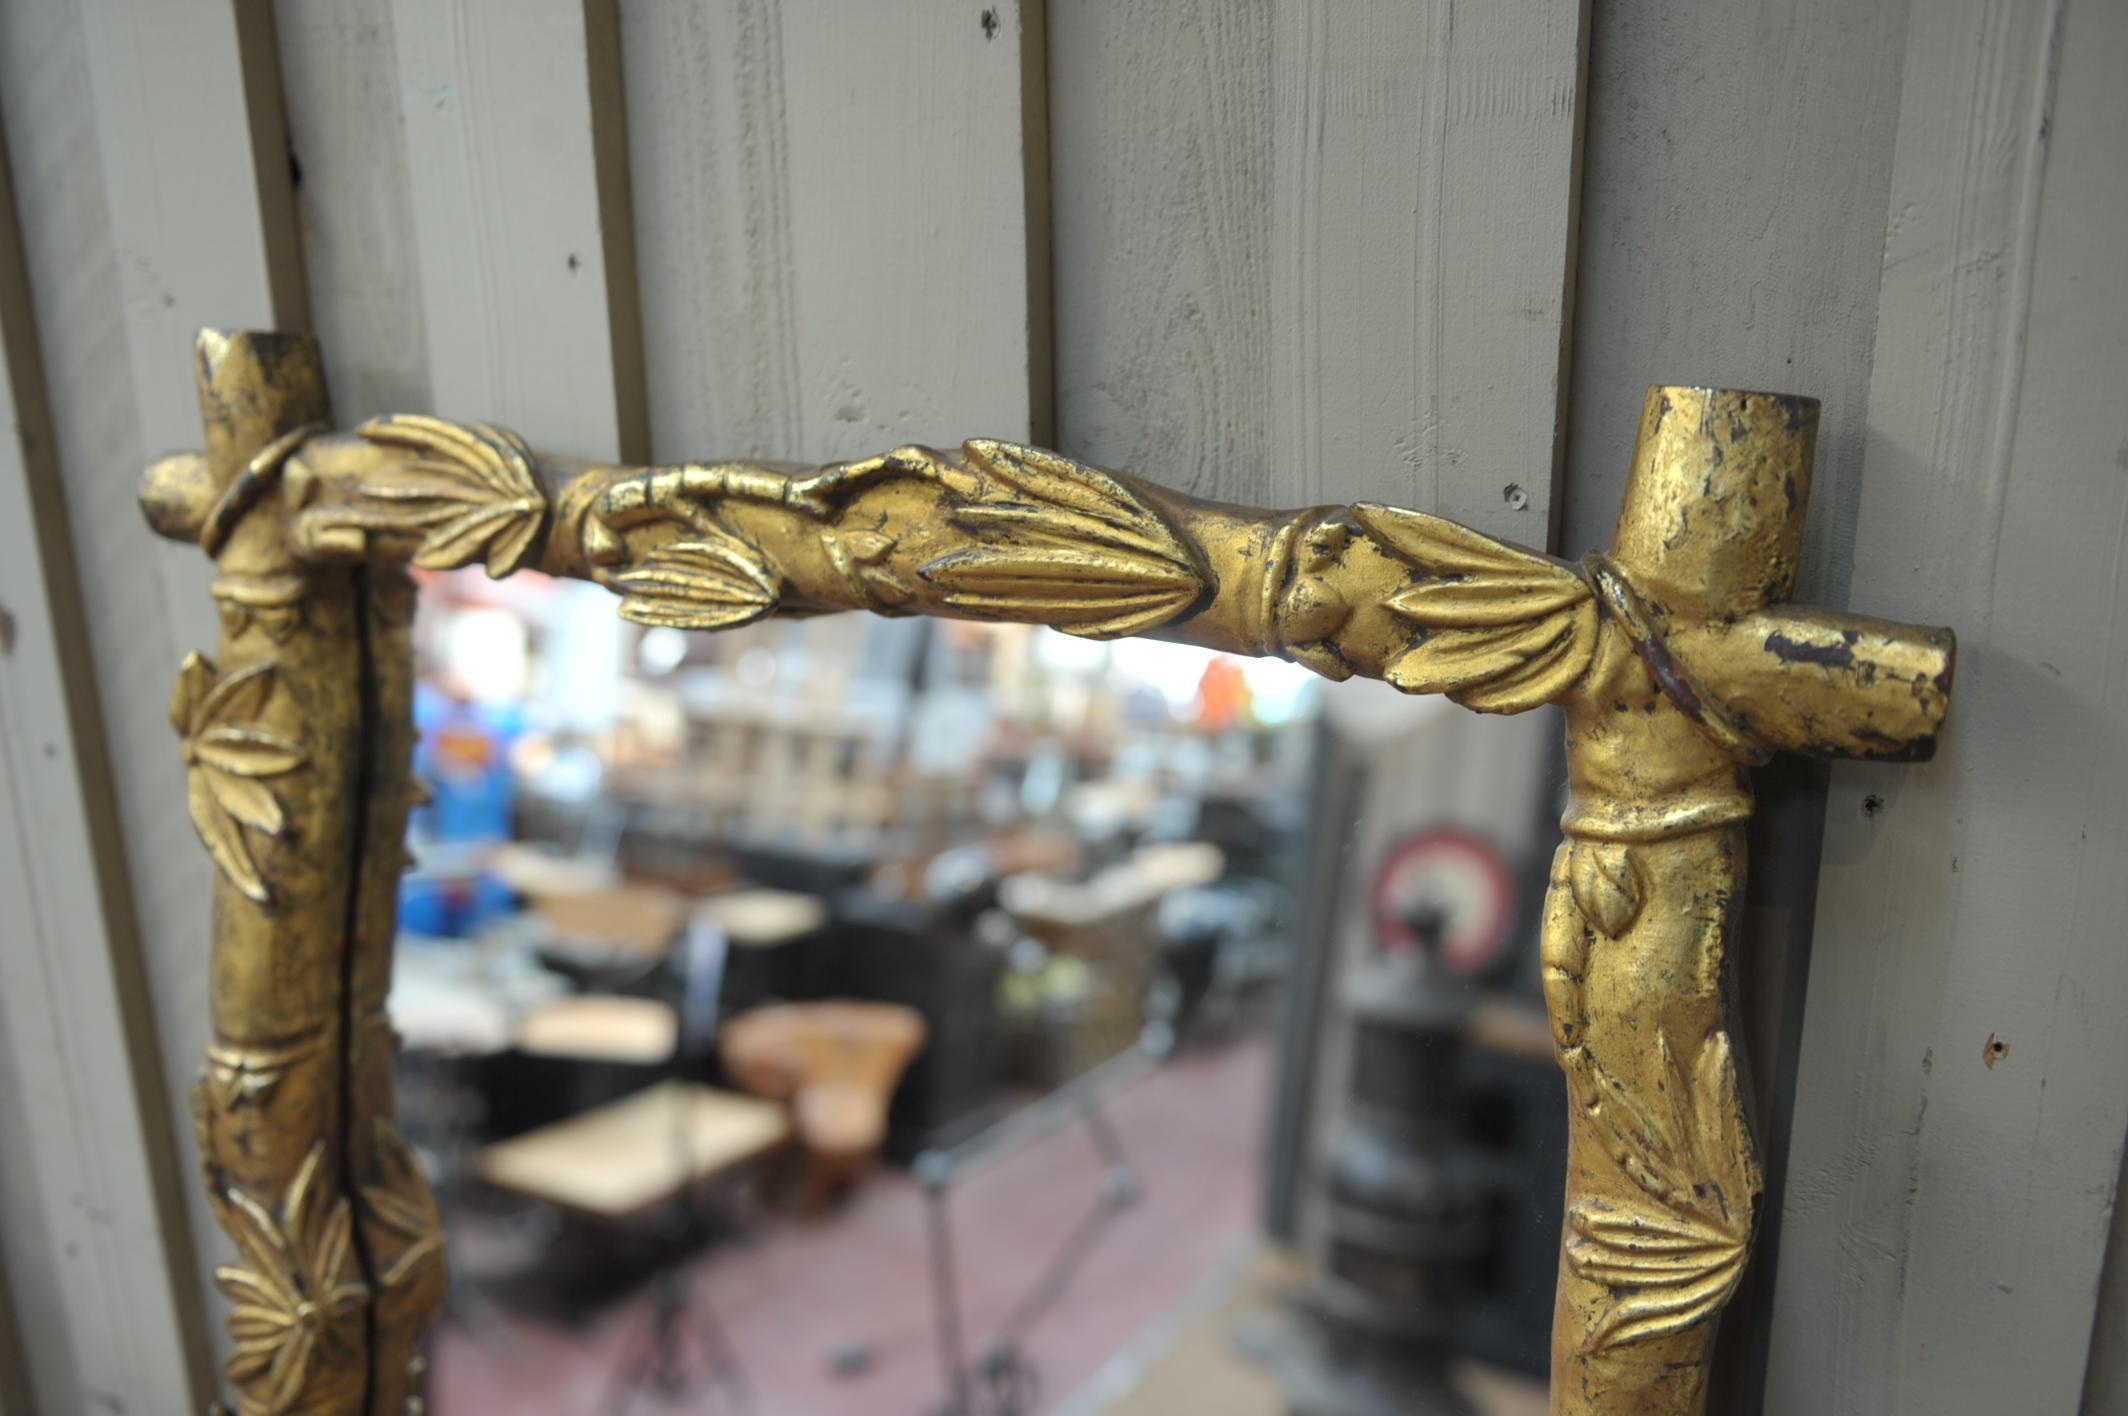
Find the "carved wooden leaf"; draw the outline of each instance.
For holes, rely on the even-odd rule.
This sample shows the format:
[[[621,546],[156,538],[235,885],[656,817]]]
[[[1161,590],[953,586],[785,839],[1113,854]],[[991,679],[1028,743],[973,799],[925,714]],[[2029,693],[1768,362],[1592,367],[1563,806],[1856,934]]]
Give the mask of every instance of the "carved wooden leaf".
[[[727,532],[698,527],[695,539],[670,543],[649,553],[639,563],[615,576],[613,583],[625,597],[619,611],[624,618],[644,625],[713,630],[734,627],[763,617],[774,609],[780,596],[776,579],[758,551]]]
[[[1577,839],[1571,845],[1569,879],[1575,904],[1587,921],[1606,936],[1620,938],[1638,916],[1645,902],[1645,880],[1633,848],[1627,843]]]
[[[1389,663],[1384,678],[1405,692],[1439,692],[1476,711],[1514,713],[1551,701],[1585,673],[1597,642],[1598,620],[1592,591],[1572,569],[1547,557],[1502,543],[1438,517],[1372,504],[1354,506],[1353,514],[1376,544],[1426,575],[1388,598],[1389,609],[1428,630],[1424,639]]]
[[[1044,451],[988,440],[973,440],[963,445],[973,474],[949,481],[962,496],[951,512],[956,523],[976,534],[976,545],[929,562],[918,573],[943,591],[946,605],[978,616],[1043,623],[1083,637],[1109,639],[1143,632],[1182,614],[1201,596],[1205,582],[1188,549],[1160,514],[1108,473]]]
[[[545,498],[531,469],[532,452],[515,434],[482,423],[461,424],[422,415],[397,415],[371,419],[356,430],[364,439],[417,453],[400,476],[362,485],[363,506],[324,516],[329,525],[341,521],[365,530],[387,529],[421,535],[412,563],[427,569],[452,569],[482,558],[491,577],[507,576],[522,565],[537,538],[546,510]]]
[[[184,740],[189,811],[200,839],[219,869],[246,896],[264,905],[271,897],[245,836],[244,827],[278,838],[288,829],[284,811],[276,795],[259,779],[283,775],[303,765],[306,756],[300,746],[249,721],[262,708],[272,683],[273,665],[265,660],[221,677],[206,657],[193,653],[182,665],[170,708],[171,718]]]
[[[1588,1111],[1615,1157],[1645,1199],[1614,1204],[1594,1196],[1578,1201],[1568,1216],[1567,1262],[1577,1275],[1612,1288],[1613,1303],[1584,1341],[1590,1351],[1679,1332],[1711,1317],[1731,1295],[1745,1267],[1760,1187],[1755,1154],[1744,1125],[1736,1065],[1727,1033],[1716,1032],[1703,1044],[1689,1074],[1680,1066],[1663,1029],[1655,1035],[1663,1079],[1652,1095],[1636,1094],[1584,1049],[1570,1055],[1570,1073],[1579,1101]]]
[[[353,1251],[351,1210],[345,1198],[332,1194],[321,1172],[325,1148],[322,1140],[312,1147],[275,1212],[237,1187],[209,1192],[223,1226],[234,1241],[244,1264],[217,1267],[215,1281],[233,1305],[229,1319],[234,1348],[223,1370],[230,1381],[244,1387],[261,1409],[290,1409],[302,1398],[319,1364],[352,1369],[359,1355],[368,1296]]]
[[[390,1120],[379,1119],[374,1126],[378,1180],[360,1191],[367,1222],[386,1232],[383,1244],[372,1238],[373,1251],[388,1264],[379,1279],[386,1290],[401,1294],[411,1310],[425,1314],[441,1304],[445,1286],[443,1224],[433,1196],[410,1147]]]

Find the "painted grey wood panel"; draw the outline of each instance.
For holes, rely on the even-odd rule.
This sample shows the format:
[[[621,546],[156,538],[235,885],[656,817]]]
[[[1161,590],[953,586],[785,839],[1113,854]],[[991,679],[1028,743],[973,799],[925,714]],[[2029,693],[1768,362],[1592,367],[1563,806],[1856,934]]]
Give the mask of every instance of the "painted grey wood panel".
[[[2119,137],[2128,127],[2128,14],[2116,6],[1969,0],[1916,13],[1906,55],[1853,581],[1854,601],[1880,613],[1952,623],[1962,636],[1957,696],[1943,756],[1922,772],[1836,771],[1831,797],[1775,1321],[1769,1410],[1844,1413],[2077,1410],[2128,1109],[2128,1056],[2118,1037],[2128,986],[2119,922],[2128,911],[2128,644],[2128,498],[2120,392],[2128,386],[2128,280],[2120,255],[2128,201],[2119,173]]]
[[[720,456],[790,457],[802,446],[791,242],[781,5],[772,0],[707,0],[692,4],[623,3],[621,21],[639,273],[655,296],[643,304],[650,453],[661,462]]]
[[[880,0],[863,6],[714,0],[694,6],[625,5],[622,14],[637,227],[646,300],[645,331],[653,440],[661,459],[765,453],[811,460],[866,454],[912,440],[950,445],[974,435],[1027,439],[1046,410],[1046,290],[1034,276],[1047,233],[1029,226],[1030,180],[1039,183],[1039,111],[1025,85],[1040,82],[1040,4],[968,5],[955,0]]]
[[[8,166],[0,154],[0,422],[15,434],[0,443],[0,899],[8,902],[7,944],[0,952],[0,1114],[7,1122],[0,1238],[35,1341],[27,1350],[17,1340],[13,1303],[0,1299],[0,1403],[28,1413],[26,1391],[34,1380],[41,1409],[151,1409],[185,1389],[196,1406],[207,1397],[204,1331],[191,1295],[196,1280],[193,1248],[176,1188],[178,1169],[150,1016],[79,595]]]
[[[619,33],[613,0],[396,0],[392,17],[432,399],[439,414],[502,423],[548,451],[591,458],[641,460],[647,443],[641,372],[641,345],[619,68]]]
[[[321,345],[336,419],[343,427],[382,413],[431,410],[426,325],[391,0],[276,0],[274,8],[296,204],[313,331]]]
[[[270,40],[259,7],[191,3],[143,7],[102,0],[79,8],[50,3],[0,6],[0,102],[15,179],[25,196],[19,212],[74,556],[154,1017],[153,1032],[171,1119],[189,1116],[186,1094],[207,1038],[209,878],[186,810],[182,766],[165,712],[172,674],[185,652],[214,642],[210,568],[194,550],[158,542],[143,529],[134,496],[148,452],[199,444],[190,344],[193,322],[262,326],[302,322],[288,213]],[[196,1275],[199,1312],[218,1304],[207,1269],[230,1251],[198,1185],[180,1191],[201,1270]],[[193,1155],[189,1124],[175,1119],[177,1155]]]
[[[1274,498],[1270,441],[1269,277],[1272,167],[1266,137],[1271,126],[1272,18],[1267,4],[1188,0],[1138,8],[1103,0],[1056,0],[1050,15],[1052,190],[1058,443],[1065,452],[1150,477],[1187,492],[1258,504]]]
[[[1320,0],[1143,7],[1092,0],[1055,6],[1050,29],[1059,435],[1065,450],[1223,499],[1272,504],[1371,498],[1438,511],[1523,543],[1549,544],[1574,216],[1584,10],[1574,5],[1333,4]]]
[[[1693,383],[1793,392],[1824,403],[1800,597],[1843,604],[1868,400],[1870,355],[1907,13],[1904,0],[1620,0],[1597,9],[1593,33],[1561,550],[1573,555],[1609,544],[1648,384]]]

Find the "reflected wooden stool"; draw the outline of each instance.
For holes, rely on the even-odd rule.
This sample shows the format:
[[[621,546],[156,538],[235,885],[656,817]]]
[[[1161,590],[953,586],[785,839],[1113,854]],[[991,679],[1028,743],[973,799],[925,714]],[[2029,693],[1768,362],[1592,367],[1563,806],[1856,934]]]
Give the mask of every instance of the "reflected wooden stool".
[[[770,1154],[786,1140],[790,1130],[782,1108],[770,1103],[697,1084],[669,1081],[484,1149],[477,1170],[487,1183],[580,1216],[615,1223],[631,1219],[695,1186],[733,1172]]]
[[[926,1027],[920,1014],[898,1004],[846,1001],[767,1005],[727,1022],[718,1049],[737,1084],[752,1094],[785,1103],[804,1162],[799,1201],[802,1212],[818,1213],[833,1193],[858,1177],[878,1153],[885,1137],[888,1106],[900,1078],[925,1043]]]

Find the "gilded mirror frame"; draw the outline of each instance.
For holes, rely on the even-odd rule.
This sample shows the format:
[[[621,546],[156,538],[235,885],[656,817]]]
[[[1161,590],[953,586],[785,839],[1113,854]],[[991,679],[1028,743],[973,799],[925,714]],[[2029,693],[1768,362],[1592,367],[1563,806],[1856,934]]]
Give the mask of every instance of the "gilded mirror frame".
[[[419,1337],[445,1292],[438,1210],[393,1119],[389,990],[406,817],[422,791],[411,772],[414,586],[403,567],[540,570],[609,586],[628,620],[696,630],[844,610],[1031,622],[1094,638],[1143,635],[1298,662],[1332,679],[1365,676],[1497,714],[1557,703],[1565,712],[1571,792],[1540,925],[1545,998],[1570,1097],[1568,1182],[1553,1331],[1552,1410],[1580,1416],[1703,1412],[1717,1316],[1743,1274],[1759,1222],[1760,1168],[1739,1085],[1731,1006],[1752,766],[1779,751],[1904,763],[1929,757],[1948,708],[1955,649],[1952,632],[1789,606],[1808,494],[1818,406],[1795,396],[1685,387],[1650,389],[1613,545],[1570,564],[1417,512],[1370,504],[1269,512],[1206,503],[1045,451],[982,439],[945,453],[914,446],[823,468],[747,462],[635,468],[542,456],[506,429],[423,416],[385,417],[334,433],[317,346],[304,336],[206,331],[197,348],[205,450],[162,458],[148,470],[141,504],[158,534],[199,545],[215,562],[220,646],[183,664],[172,701],[193,821],[213,863],[212,1040],[193,1098],[205,1186],[240,1261],[217,1271],[234,1347],[225,1369],[237,1412],[399,1413],[419,1410]]]

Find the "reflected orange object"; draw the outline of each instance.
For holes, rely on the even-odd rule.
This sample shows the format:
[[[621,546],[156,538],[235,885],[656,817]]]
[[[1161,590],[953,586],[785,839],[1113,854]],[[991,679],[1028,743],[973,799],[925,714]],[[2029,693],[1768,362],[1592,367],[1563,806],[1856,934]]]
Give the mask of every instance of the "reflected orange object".
[[[1220,655],[1208,663],[1200,679],[1198,694],[1200,724],[1209,729],[1222,729],[1232,724],[1249,709],[1251,696],[1241,664],[1230,656]]]

